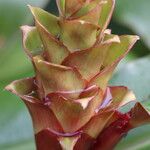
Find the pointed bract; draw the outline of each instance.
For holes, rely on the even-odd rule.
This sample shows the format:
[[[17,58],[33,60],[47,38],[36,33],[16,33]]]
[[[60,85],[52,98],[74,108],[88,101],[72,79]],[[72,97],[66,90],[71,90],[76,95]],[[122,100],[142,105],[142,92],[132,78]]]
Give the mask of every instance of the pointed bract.
[[[106,0],[106,2],[103,6],[102,4],[102,8],[99,20],[99,25],[103,30],[104,31],[107,27],[109,23],[113,13],[115,5],[115,0]]]
[[[57,37],[60,33],[60,28],[58,22],[59,24],[59,19],[55,16],[41,9],[41,8],[29,6],[30,9],[34,17],[35,21],[36,22],[37,22],[43,26],[48,32],[54,36],[56,36]]]
[[[133,92],[126,87],[122,86],[111,86],[113,87],[109,87],[111,95],[112,95],[112,100],[110,101],[112,101],[110,105],[109,107],[108,105],[108,110],[109,108],[112,109],[117,109],[129,103],[130,102],[132,102],[136,100],[136,98]]]
[[[82,20],[80,17],[88,16],[87,17],[88,19],[89,12],[90,12],[96,8],[98,6],[103,4],[104,2],[100,0],[94,0],[90,2],[85,2],[82,6],[82,8],[77,11],[77,12],[72,15],[72,17],[79,18]],[[100,16],[100,13],[99,14]]]
[[[99,27],[95,25],[85,21],[79,20],[71,20],[69,21],[61,21],[60,23],[61,29],[62,29],[60,38],[61,40],[68,49],[72,52],[84,49],[89,48],[96,42],[96,37],[97,31],[99,28]]]
[[[75,52],[71,54],[67,57],[64,60],[62,64],[66,66],[75,67],[76,67],[83,77],[84,78],[89,81],[90,79],[100,72],[101,67],[105,60],[106,56],[109,51],[110,47],[113,43],[119,43],[120,41],[118,36],[108,35],[103,44],[96,45],[96,46],[89,49],[84,50]]]
[[[42,28],[44,27],[42,26],[38,23],[37,22],[37,27],[40,33],[40,34],[44,48],[45,52],[45,56],[48,61],[56,64],[61,64],[61,63],[64,59],[65,58],[68,56],[70,52],[69,51],[67,48],[67,47],[64,46],[62,42],[61,42],[56,38],[52,36],[52,35],[48,33],[46,29]]]
[[[34,129],[35,133],[37,133],[46,128],[50,128],[52,130],[60,132],[64,132],[63,131],[59,123],[51,110],[46,105],[36,98],[37,94],[36,93],[34,82],[34,78],[28,78],[26,79],[18,80],[12,83],[6,87],[6,91],[7,90],[15,94],[21,98],[26,105],[31,115],[33,122]]]
[[[97,137],[102,131],[105,127],[109,120],[112,116],[114,112],[113,111],[110,111],[106,112],[97,114],[94,116],[93,117],[87,124],[83,129],[83,132],[94,138],[98,138]],[[94,131],[93,129],[94,126]]]
[[[107,49],[108,49],[110,45],[106,44],[108,45],[101,45],[94,47],[90,49],[79,51],[76,52],[71,54],[66,58],[62,64],[66,66],[75,67],[76,67],[83,77],[84,79],[89,80],[94,76],[100,72],[101,65],[102,65],[107,53]]]
[[[93,77],[89,83],[89,87],[90,86],[94,84],[98,86],[102,89],[105,90],[108,82],[110,79],[112,75],[114,70],[118,64],[127,54],[131,49],[135,43],[139,38],[138,36],[130,36],[126,35],[124,36],[120,36],[120,41],[119,43],[115,42],[112,43],[107,50],[107,53],[105,58],[102,64],[101,70],[97,75]]]
[[[76,92],[74,92],[85,88],[85,80],[83,80],[79,73],[76,70],[69,67],[58,65],[46,62],[46,61],[41,60],[36,57],[35,56],[34,61],[35,65],[41,77],[41,78],[45,92],[45,96],[50,93],[52,92],[59,91],[74,91],[73,95],[72,92],[69,97],[74,98],[78,97],[79,93],[76,94]]]
[[[97,90],[92,97],[89,97],[83,98],[79,100],[68,100],[64,98],[58,94],[52,94],[48,95],[49,98],[51,103],[49,107],[50,107],[59,121],[65,132],[71,132],[71,133],[76,131],[86,124],[91,118],[95,112],[95,109],[101,104],[103,96],[101,91]],[[88,101],[86,104],[86,107],[83,107],[82,102],[83,100],[83,102]]]
[[[150,123],[150,112],[147,111],[142,105],[143,104],[140,104],[139,102],[135,104],[134,108],[132,108],[132,110],[130,112],[131,118],[130,122],[131,126],[135,128],[136,127],[146,124]]]
[[[21,27],[23,38],[23,45],[26,52],[28,56],[32,59],[33,56],[34,58],[34,56],[42,54],[43,50],[43,46],[41,41],[40,36],[38,32],[36,27],[24,26]]]

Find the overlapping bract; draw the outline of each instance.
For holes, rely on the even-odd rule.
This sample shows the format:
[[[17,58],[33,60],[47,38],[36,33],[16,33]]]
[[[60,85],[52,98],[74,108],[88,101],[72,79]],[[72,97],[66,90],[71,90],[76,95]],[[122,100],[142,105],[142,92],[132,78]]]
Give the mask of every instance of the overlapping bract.
[[[29,6],[35,20],[35,27],[25,26],[21,27],[23,34],[23,44],[26,52],[33,64],[35,71],[35,77],[15,81],[6,87],[6,89],[19,96],[24,101],[28,108],[32,117],[37,146],[37,150],[48,150],[52,147],[57,150],[61,149],[68,150],[84,150],[102,148],[103,150],[105,146],[101,144],[101,139],[105,140],[108,131],[114,129],[114,135],[116,134],[116,130],[112,127],[114,123],[118,124],[120,117],[123,122],[127,122],[126,131],[138,126],[150,122],[150,117],[149,112],[146,111],[141,104],[137,103],[133,109],[128,114],[128,118],[123,119],[123,115],[116,113],[116,110],[128,103],[135,100],[135,95],[127,88],[122,86],[110,87],[109,88],[108,83],[117,65],[123,57],[127,54],[138,39],[138,36],[130,35],[126,35],[120,36],[112,34],[110,30],[106,29],[110,20],[114,8],[115,0],[57,0],[60,17],[57,17],[39,8]],[[124,133],[124,124],[120,128]],[[140,113],[144,117],[138,117]],[[109,148],[115,144],[111,144]],[[119,138],[121,138],[121,132]]]

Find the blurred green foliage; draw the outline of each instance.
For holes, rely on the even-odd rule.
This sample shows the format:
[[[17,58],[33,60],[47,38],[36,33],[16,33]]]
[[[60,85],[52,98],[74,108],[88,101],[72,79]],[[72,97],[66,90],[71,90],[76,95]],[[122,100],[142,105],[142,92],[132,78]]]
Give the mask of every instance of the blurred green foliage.
[[[22,102],[15,96],[3,90],[6,85],[13,80],[34,75],[33,74],[31,64],[23,51],[21,39],[21,34],[18,27],[24,24],[28,24],[32,25],[33,23],[31,15],[26,5],[29,4],[42,7],[51,12],[57,15],[57,12],[55,0],[13,0],[0,0],[0,149],[5,150],[35,150],[34,141],[31,120],[27,110]],[[110,28],[113,29],[113,33],[122,34],[137,34],[141,36],[141,41],[137,43],[134,49],[125,59],[119,66],[110,84],[115,85],[125,85],[132,89],[136,94],[138,100],[146,102],[145,105],[150,106],[148,100],[150,100],[150,56],[148,56],[150,53],[150,36],[149,38],[150,32],[150,0],[130,0],[116,0],[117,3],[113,19],[110,25]],[[141,127],[130,132],[121,142],[116,149],[119,150],[150,150],[150,125],[146,125],[148,126]]]

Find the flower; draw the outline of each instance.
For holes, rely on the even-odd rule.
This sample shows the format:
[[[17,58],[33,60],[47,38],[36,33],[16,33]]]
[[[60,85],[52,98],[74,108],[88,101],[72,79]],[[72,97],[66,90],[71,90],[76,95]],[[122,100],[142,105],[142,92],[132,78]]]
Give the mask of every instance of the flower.
[[[109,86],[108,83],[117,65],[127,54],[140,37],[133,35],[126,35],[120,36],[112,34],[110,29],[107,29],[114,8],[115,0],[57,0],[59,12],[59,18],[39,8],[29,6],[35,20],[35,27],[25,26],[21,27],[23,34],[23,43],[25,51],[29,57],[33,64],[35,72],[35,77],[14,81],[5,88],[21,98],[28,108],[32,118],[34,128],[37,150],[47,150],[52,149],[57,150],[95,150],[100,149],[109,150],[113,148],[128,131],[136,127],[150,122],[150,114],[140,103],[135,101],[136,99],[132,91],[123,86]],[[126,113],[122,113],[119,109],[130,102],[135,102],[135,106]]]

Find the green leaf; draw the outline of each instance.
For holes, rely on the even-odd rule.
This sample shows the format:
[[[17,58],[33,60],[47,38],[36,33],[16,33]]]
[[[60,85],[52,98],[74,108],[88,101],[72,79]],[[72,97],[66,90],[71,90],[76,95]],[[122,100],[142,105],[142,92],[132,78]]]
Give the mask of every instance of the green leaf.
[[[3,150],[35,150],[35,145],[34,145],[32,140],[28,141],[27,141],[15,144],[7,146],[1,147]]]
[[[0,49],[0,65],[1,67],[0,80],[4,82],[5,81],[9,81],[16,78],[17,76],[21,77],[22,76],[27,72],[32,72],[31,69],[31,64],[27,58],[25,54],[21,45],[21,36],[18,34],[16,34],[7,44],[3,49]],[[10,75],[11,73],[11,77]]]
[[[1,68],[0,73],[0,126],[0,149],[5,150],[31,150],[35,149],[34,142],[31,120],[27,110],[22,102],[15,96],[3,90],[6,84],[12,80],[26,76],[30,76],[32,73],[31,69],[31,65],[27,59],[23,51],[21,39],[21,34],[19,34],[19,27],[23,24],[28,24],[31,22],[32,18],[26,5],[31,4],[43,7],[47,2],[47,0],[43,1],[43,0],[13,0],[12,1],[6,0],[1,0],[0,3],[0,64]]]
[[[122,67],[114,76],[111,82],[111,84],[116,85],[122,85],[127,86],[134,91],[137,98],[137,100],[141,101],[148,100],[150,99],[150,92],[149,88],[150,78],[149,71],[150,73],[150,56],[146,56],[148,57],[143,58],[133,61],[130,62],[123,66]]]
[[[32,140],[30,140],[33,144],[33,136],[32,125],[30,117],[24,105],[19,98],[15,98],[17,97],[7,92],[3,90],[2,90],[4,86],[1,86],[0,89],[1,93],[0,94],[1,103],[0,101],[0,133],[1,131],[0,138],[0,149],[6,150],[10,148],[16,147],[16,150],[20,150],[22,149],[17,149],[17,145],[20,145],[20,143],[24,142],[30,139]]]
[[[150,111],[150,101],[146,101],[142,103],[145,108],[149,111]]]
[[[116,3],[117,4],[116,6],[114,18],[116,21],[117,22],[118,22],[133,30],[134,32],[142,37],[146,45],[150,48],[150,43],[149,39],[150,31],[150,27],[149,29],[150,23],[149,13],[150,7],[150,1],[148,0],[132,0],[132,3],[131,0],[117,0]]]
[[[4,38],[9,38],[9,36],[10,36],[18,30],[19,26],[23,25],[21,24],[29,23],[30,20],[31,22],[31,16],[27,7],[27,4],[30,4],[40,6],[44,6],[47,2],[47,0],[44,1],[40,0],[34,1],[36,0],[11,0],[13,1],[5,0],[1,0],[0,3],[0,21],[1,19],[0,26],[0,36],[4,36]],[[9,12],[9,16],[8,14]]]
[[[115,150],[149,150],[150,146],[150,125],[144,125],[146,126],[139,127],[131,131],[130,130],[130,134],[129,132],[126,137],[122,139],[122,140],[117,146]]]
[[[34,0],[21,0],[23,1],[15,0],[11,1],[7,0],[1,0],[0,3],[0,30],[0,40],[4,44],[0,45],[0,65],[1,67],[0,80],[4,81],[9,80],[10,80],[10,73],[12,78],[14,79],[16,75],[20,76],[27,72],[31,71],[31,65],[27,59],[23,51],[21,39],[21,34],[17,31],[21,30],[18,28],[23,24],[27,24],[31,22],[32,20],[32,16],[29,12],[27,5],[28,3],[39,6],[44,6],[47,2],[47,0],[43,2],[42,0],[39,0],[35,2]],[[9,16],[8,13],[8,9],[9,11]]]
[[[123,66],[119,70],[114,76],[111,82],[111,84],[116,85],[123,85],[127,86],[134,91],[138,101],[150,100],[150,92],[149,88],[150,78],[149,74],[150,70],[150,56],[147,56],[147,57],[139,59],[139,60],[132,61]],[[128,146],[128,150],[139,150],[144,149],[145,146],[149,148],[148,149],[150,148],[150,125],[145,125],[147,126],[138,127],[138,128],[133,130],[129,133],[127,137],[122,140],[117,147],[116,150],[126,150]]]

